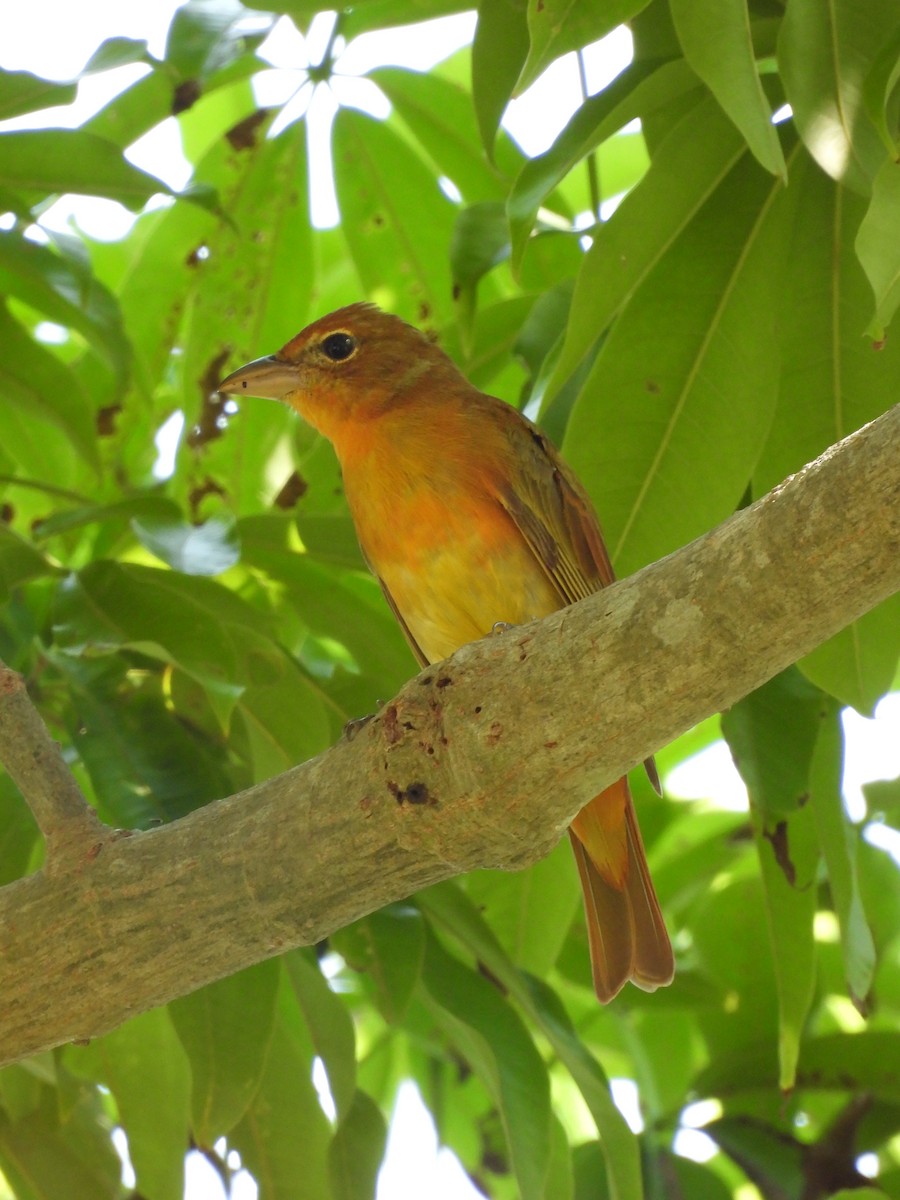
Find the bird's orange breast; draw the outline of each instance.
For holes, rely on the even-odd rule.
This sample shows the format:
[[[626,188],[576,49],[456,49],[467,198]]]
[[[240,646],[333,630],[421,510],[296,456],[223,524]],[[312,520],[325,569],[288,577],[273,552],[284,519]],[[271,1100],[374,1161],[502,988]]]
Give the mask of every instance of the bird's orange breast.
[[[364,554],[390,594],[412,637],[430,662],[444,659],[465,643],[487,635],[496,623],[521,624],[548,614],[561,606],[558,594],[497,496],[497,471],[504,458],[483,426],[478,440],[456,427],[428,428],[428,452],[419,443],[415,426],[380,421],[377,433],[370,429],[363,445],[356,430],[357,445],[340,445],[348,500]]]

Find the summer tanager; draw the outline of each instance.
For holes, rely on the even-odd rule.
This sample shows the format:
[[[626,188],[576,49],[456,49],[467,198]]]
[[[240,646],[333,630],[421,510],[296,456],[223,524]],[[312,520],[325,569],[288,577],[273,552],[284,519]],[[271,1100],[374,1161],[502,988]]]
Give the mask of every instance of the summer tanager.
[[[514,408],[474,388],[438,346],[411,326],[369,304],[353,304],[315,321],[273,355],[256,360],[227,376],[220,390],[283,400],[334,444],[361,548],[422,667],[445,658],[465,643],[482,637],[499,624],[521,624],[543,616],[612,583],[614,577],[598,522],[585,490],[543,434]],[[583,889],[595,991],[602,1002],[611,999],[629,979],[648,991],[672,981],[673,955],[648,869],[627,781],[625,777],[592,799],[574,820],[569,830]]]

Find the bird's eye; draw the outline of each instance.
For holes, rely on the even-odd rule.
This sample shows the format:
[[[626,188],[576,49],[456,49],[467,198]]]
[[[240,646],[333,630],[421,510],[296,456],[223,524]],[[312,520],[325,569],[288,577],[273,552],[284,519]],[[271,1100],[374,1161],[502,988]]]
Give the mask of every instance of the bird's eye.
[[[356,339],[348,333],[342,331],[331,333],[321,341],[321,348],[326,357],[335,362],[341,362],[352,356],[357,347]]]

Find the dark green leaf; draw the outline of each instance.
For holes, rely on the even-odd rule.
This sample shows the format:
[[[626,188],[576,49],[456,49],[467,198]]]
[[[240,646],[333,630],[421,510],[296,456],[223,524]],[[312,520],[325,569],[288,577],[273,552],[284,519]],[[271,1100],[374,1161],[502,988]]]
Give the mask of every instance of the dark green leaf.
[[[63,434],[69,445],[89,467],[96,467],[98,459],[91,410],[86,396],[81,393],[73,374],[55,355],[30,338],[0,303],[0,341],[4,351],[0,367],[0,380],[7,403],[0,407],[0,443],[14,454],[26,473],[44,479],[48,463],[41,427],[51,426]],[[56,477],[53,482],[66,482]]]
[[[598,232],[577,276],[567,336],[548,393],[551,397],[597,342],[598,337],[632,296],[722,184],[744,153],[743,143],[731,124],[710,100],[694,106],[658,149],[646,176]]]
[[[388,1022],[397,1023],[403,1019],[421,974],[425,947],[425,931],[421,913],[408,905],[396,904],[376,912],[335,935],[334,946],[355,969],[369,975],[380,1009]]]
[[[810,766],[823,719],[829,712],[829,700],[794,668],[790,668],[743,699],[722,717],[722,733],[764,823],[768,826],[804,804],[808,798]]]
[[[524,5],[513,0],[481,0],[478,7],[478,20],[472,48],[472,95],[482,142],[487,154],[491,157],[501,119],[514,90],[529,52],[529,33]]]
[[[433,937],[428,937],[423,980],[427,993],[427,1005],[438,1024],[471,1064],[499,1109],[521,1200],[543,1200],[550,1155],[550,1130],[551,1114],[548,1078],[539,1054],[519,1017],[494,985],[450,956]]]
[[[354,1025],[347,1006],[331,988],[316,964],[301,951],[295,951],[284,958],[290,982],[306,1021],[316,1052],[324,1064],[338,1119],[342,1119],[349,1111],[356,1094],[356,1066]]]
[[[239,1151],[243,1163],[259,1182],[262,1194],[270,1200],[296,1200],[298,1181],[302,1181],[303,1200],[333,1200],[329,1179],[328,1158],[332,1132],[330,1124],[320,1106],[311,1080],[312,1050],[290,989],[283,983],[278,1008],[279,1018],[275,1026],[260,1085],[245,1117],[233,1132],[229,1142]]]
[[[275,1000],[281,969],[276,960],[268,960],[174,1001],[168,1006],[173,1025],[190,1063],[192,1079],[191,1104],[193,1137],[201,1147],[212,1148],[218,1138],[229,1133],[243,1116],[257,1091],[267,1059],[275,1021]]]
[[[379,1108],[365,1092],[356,1089],[351,1107],[339,1124],[328,1151],[328,1166],[334,1200],[374,1200],[378,1173],[382,1160],[387,1139],[386,1122]]]
[[[616,569],[625,574],[672,551],[728,516],[741,500],[768,435],[777,398],[778,364],[772,352],[775,298],[783,262],[784,223],[783,190],[747,154],[718,185],[703,210],[682,231],[632,296],[602,347],[572,413],[562,450],[596,501]],[[584,299],[588,312],[609,315],[608,298],[601,296],[598,303]],[[699,471],[697,465],[715,459],[716,472]],[[574,316],[583,295],[577,285],[572,307]]]

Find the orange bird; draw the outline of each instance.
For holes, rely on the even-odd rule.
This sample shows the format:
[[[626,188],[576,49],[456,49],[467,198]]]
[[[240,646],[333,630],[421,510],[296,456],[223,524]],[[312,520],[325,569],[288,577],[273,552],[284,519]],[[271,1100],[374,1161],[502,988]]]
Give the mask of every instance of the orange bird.
[[[614,576],[596,516],[585,490],[543,434],[513,407],[474,388],[438,346],[411,326],[369,304],[352,304],[312,323],[272,356],[257,359],[226,377],[221,391],[283,400],[332,442],[341,466],[348,503],[363,552],[422,667],[445,658],[464,644],[487,635],[497,623],[522,624],[543,616],[612,583]],[[612,999],[628,979],[647,991],[671,982],[674,969],[672,951],[648,869],[627,779],[623,778],[590,801],[573,822],[569,830],[583,889],[595,991],[602,1002]]]

